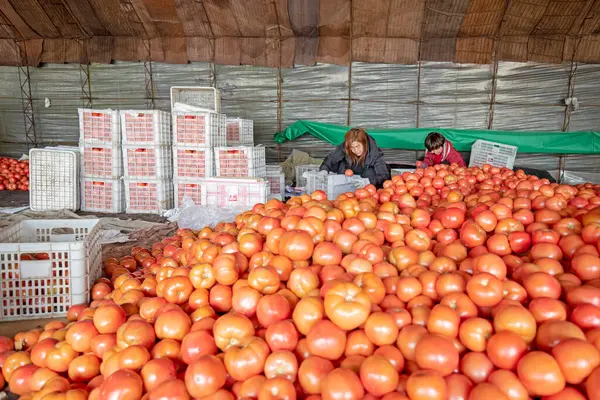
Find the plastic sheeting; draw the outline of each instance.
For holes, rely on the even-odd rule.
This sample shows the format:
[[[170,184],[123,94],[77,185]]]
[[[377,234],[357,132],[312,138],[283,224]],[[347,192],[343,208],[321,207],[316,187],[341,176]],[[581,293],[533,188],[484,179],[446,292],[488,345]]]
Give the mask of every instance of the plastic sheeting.
[[[170,111],[170,86],[210,86],[215,83],[222,91],[222,106],[225,113],[255,120],[255,143],[266,144],[268,162],[285,159],[294,147],[322,158],[332,149],[330,145],[309,136],[283,144],[279,149],[271,139],[274,132],[300,119],[342,124],[360,125],[369,128],[438,127],[487,130],[491,118],[490,101],[495,98],[492,129],[550,131],[563,130],[565,114],[564,99],[568,94],[570,64],[558,65],[500,62],[496,76],[496,94],[492,93],[494,75],[492,65],[481,65],[426,62],[416,65],[376,64],[354,62],[351,67],[322,64],[285,69],[238,66],[213,66],[207,63],[163,64],[154,62],[153,67],[154,97],[156,108]],[[38,137],[46,144],[72,145],[78,142],[77,109],[82,103],[79,65],[55,64],[31,69],[31,85]],[[94,64],[89,67],[93,107],[108,107],[125,109],[146,108],[144,64],[135,62],[120,62],[109,65]],[[27,151],[24,130],[18,68],[1,66],[0,71],[0,154],[18,156]],[[572,95],[579,99],[579,108],[570,112],[569,131],[600,130],[600,93],[597,84],[600,78],[600,65],[578,64],[575,72]],[[565,159],[564,166],[573,171],[590,171],[600,165],[599,160],[588,156]],[[558,157],[528,155],[521,162],[535,168],[559,170]],[[419,152],[383,149],[389,162],[413,163]],[[44,100],[47,96],[51,102],[50,107],[45,107]]]

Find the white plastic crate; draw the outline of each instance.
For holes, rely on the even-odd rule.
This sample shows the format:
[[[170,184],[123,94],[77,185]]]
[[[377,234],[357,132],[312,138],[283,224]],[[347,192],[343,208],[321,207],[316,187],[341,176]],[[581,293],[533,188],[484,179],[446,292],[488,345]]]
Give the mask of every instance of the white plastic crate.
[[[221,177],[265,177],[266,173],[265,150],[265,146],[248,147],[240,146],[238,147],[217,147],[214,149],[216,170],[216,176]]]
[[[212,205],[224,207],[249,208],[253,207],[256,203],[265,203],[268,198],[270,190],[268,182],[260,178],[206,178],[201,185],[201,205]]]
[[[84,177],[92,177],[108,179],[116,179],[123,176],[123,172],[122,150],[120,144],[92,144],[82,143],[80,149],[82,156],[82,167],[81,172]]]
[[[165,211],[173,208],[173,182],[170,180],[136,180],[124,179],[125,187],[126,209],[126,213],[150,213],[159,214]]]
[[[483,140],[476,140],[473,145],[471,151],[469,166],[481,166],[484,164],[488,164],[500,168],[505,167],[511,169],[513,168],[517,153],[519,147],[491,142]]]
[[[282,173],[276,173],[270,172],[267,168],[266,179],[269,183],[270,187],[270,194],[285,194],[285,175]]]
[[[179,146],[189,146],[208,147],[227,146],[226,134],[227,136],[226,118],[225,114],[220,114],[209,112],[183,113],[178,112],[173,112],[173,144]]]
[[[221,106],[221,101],[220,90],[212,87],[200,87],[178,86],[173,86],[170,91],[171,95],[171,106],[174,111],[176,107],[176,103],[180,103],[186,105],[204,109],[214,112],[220,112]]]
[[[170,179],[173,174],[172,154],[170,148],[166,146],[150,146],[146,147],[130,146],[123,146],[123,152],[124,174],[125,178],[132,178]]]
[[[74,211],[78,210],[80,205],[79,182],[79,149],[70,150],[53,148],[43,148],[41,149],[31,149],[29,153],[30,167],[30,178],[29,201],[31,210],[36,211],[61,210],[65,209]]]
[[[202,205],[202,197],[201,193],[202,183],[205,179],[179,179],[175,178],[173,181],[175,208],[179,208],[182,206],[184,197],[188,197],[197,205]]]
[[[171,115],[166,112],[158,110],[120,110],[122,134],[122,142],[126,145],[150,146],[159,145],[171,145]]]
[[[173,148],[174,177],[185,178],[195,178],[214,177],[214,160],[213,149],[209,148],[201,148],[189,146],[177,146]]]
[[[117,144],[121,142],[121,135],[119,111],[107,109],[103,110],[91,109],[85,109],[79,108],[80,143],[97,144],[108,144],[113,143]]]
[[[70,306],[90,302],[89,289],[102,273],[100,233],[99,219],[49,220],[23,220],[0,231],[0,321],[46,318],[64,317]]]
[[[124,212],[125,208],[125,200],[123,182],[121,179],[109,179],[87,178],[81,178],[81,210],[91,212],[118,213]]]
[[[251,120],[239,118],[227,118],[227,146],[254,146],[253,125],[253,121]]]
[[[318,171],[320,166],[321,165],[311,164],[308,164],[304,165],[297,165],[296,168],[296,187],[306,187],[307,182],[305,177],[303,176],[305,172],[310,171]]]
[[[325,192],[329,200],[335,200],[340,195],[347,192],[352,192],[359,188],[362,188],[369,184],[369,180],[358,176],[353,176],[349,177],[341,174],[335,174],[321,175],[316,171],[308,171],[303,175],[307,178],[306,193],[310,194],[317,190],[321,190]]]
[[[401,168],[397,168],[395,169],[391,169],[391,176],[400,175],[406,172],[412,173],[415,172],[415,169],[407,169]]]

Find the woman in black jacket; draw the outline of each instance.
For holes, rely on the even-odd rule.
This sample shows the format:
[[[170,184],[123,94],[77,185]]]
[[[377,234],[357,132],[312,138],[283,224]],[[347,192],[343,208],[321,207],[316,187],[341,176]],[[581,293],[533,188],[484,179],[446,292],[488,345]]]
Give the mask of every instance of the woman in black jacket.
[[[366,133],[364,129],[360,128],[354,128],[346,132],[344,142],[336,147],[325,159],[320,167],[320,171],[326,171],[340,174],[344,174],[346,170],[351,169],[355,175],[359,175],[364,178],[368,178],[371,184],[380,187],[384,181],[390,179],[389,173],[381,151],[373,138]]]

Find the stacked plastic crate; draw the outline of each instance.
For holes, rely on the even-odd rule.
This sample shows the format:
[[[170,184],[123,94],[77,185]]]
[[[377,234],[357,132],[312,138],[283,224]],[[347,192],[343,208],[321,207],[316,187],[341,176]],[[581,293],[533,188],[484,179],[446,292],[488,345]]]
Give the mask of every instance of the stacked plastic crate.
[[[207,193],[206,201],[211,202],[216,201],[219,206],[251,207],[257,203],[265,203],[270,193],[269,184],[267,179],[265,150],[264,146],[254,146],[253,127],[253,121],[240,118],[228,118],[227,123],[227,147],[216,147],[214,151],[216,175],[220,181],[214,180],[206,183]]]
[[[152,110],[121,110],[121,122],[123,142],[122,150],[123,154],[126,207],[126,213],[160,213],[173,207],[173,170],[171,150],[170,115],[164,111]]]
[[[121,134],[119,112],[114,110],[79,109],[81,166],[81,211],[113,213],[123,212],[125,208],[123,181],[123,167],[121,145]]]
[[[205,179],[215,177],[213,148],[217,146],[227,146],[227,120],[225,115],[219,113],[220,107],[220,95],[218,90],[213,88],[189,87],[171,87],[171,93],[173,128],[173,150],[174,178],[173,182],[175,202],[175,207],[182,207],[183,197],[188,197],[196,204],[203,204],[202,193],[202,185]],[[181,105],[190,106],[196,109],[206,111],[180,111]]]
[[[280,200],[284,200],[285,196],[285,176],[283,172],[282,168],[278,163],[273,165],[266,165],[266,179],[269,183],[270,189],[270,198],[275,198]]]

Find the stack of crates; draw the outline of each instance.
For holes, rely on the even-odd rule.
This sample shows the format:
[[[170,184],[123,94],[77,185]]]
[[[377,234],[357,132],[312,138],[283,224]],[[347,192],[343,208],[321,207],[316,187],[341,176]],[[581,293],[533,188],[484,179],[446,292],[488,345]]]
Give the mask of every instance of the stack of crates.
[[[175,207],[180,207],[184,196],[190,197],[196,204],[201,204],[201,185],[204,179],[215,176],[213,148],[227,146],[226,135],[226,115],[212,112],[197,112],[193,113],[181,112],[173,112],[173,140],[174,186]]]
[[[79,109],[80,137],[79,141],[81,157],[81,211],[116,213],[124,212],[125,207],[123,181],[123,164],[121,146],[121,134],[119,112],[114,110]]]
[[[154,110],[121,110],[121,123],[123,144],[122,148],[124,168],[124,176],[126,207],[126,213],[160,213],[173,207],[173,170],[171,150],[171,133],[170,114],[162,111]]]
[[[270,187],[270,198],[275,198],[280,200],[284,200],[285,196],[285,176],[283,172],[282,168],[278,163],[273,165],[266,165],[266,179],[269,183]]]

